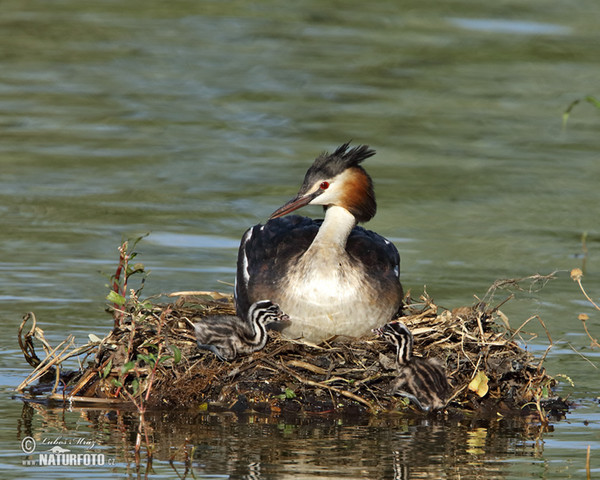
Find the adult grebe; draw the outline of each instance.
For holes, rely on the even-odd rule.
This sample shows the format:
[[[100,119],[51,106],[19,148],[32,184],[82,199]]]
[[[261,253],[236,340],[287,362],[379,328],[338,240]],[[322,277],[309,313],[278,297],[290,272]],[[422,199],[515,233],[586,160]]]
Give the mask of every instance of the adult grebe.
[[[365,144],[350,149],[348,144],[343,144],[332,154],[324,153],[317,158],[307,172],[297,196],[275,211],[265,225],[259,224],[247,230],[241,241],[238,257],[235,296],[237,312],[243,317],[251,304],[259,298],[269,298],[278,304],[290,316],[291,325],[283,330],[283,334],[292,338],[303,337],[308,341],[319,342],[333,335],[359,336],[391,320],[401,307],[403,294],[399,278],[400,257],[396,248],[392,243],[376,233],[357,226],[357,222],[366,222],[376,214],[376,202],[371,178],[359,164],[376,153]],[[325,220],[315,220],[294,215],[282,217],[306,205],[323,205],[325,210]]]
[[[279,306],[268,300],[262,300],[251,305],[247,314],[247,321],[233,315],[215,315],[207,317],[198,322],[194,323],[195,331],[198,347],[213,352],[220,360],[233,360],[238,354],[247,354],[263,349],[268,339],[266,327],[289,322],[289,317],[280,310]]]
[[[373,331],[396,348],[396,364],[398,375],[392,384],[392,393],[405,396],[412,400],[421,410],[439,409],[444,407],[447,400],[449,388],[446,375],[441,366],[436,360],[413,356],[413,335],[402,322],[391,322]]]

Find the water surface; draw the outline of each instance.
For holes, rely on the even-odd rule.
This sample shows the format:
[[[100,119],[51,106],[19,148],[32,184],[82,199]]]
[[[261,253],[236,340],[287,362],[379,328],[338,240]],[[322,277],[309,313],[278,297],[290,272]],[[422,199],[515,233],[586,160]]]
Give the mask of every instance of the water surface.
[[[560,392],[571,395],[578,407],[540,437],[538,427],[506,419],[490,422],[399,419],[370,421],[354,419],[268,420],[202,417],[153,419],[161,447],[155,458],[156,476],[172,477],[167,446],[180,447],[188,436],[197,447],[193,463],[197,475],[238,477],[256,475],[247,465],[259,463],[262,478],[276,478],[302,471],[304,477],[389,478],[409,464],[411,478],[469,478],[463,466],[471,464],[487,478],[583,478],[586,447],[592,445],[592,468],[599,469],[598,349],[592,350],[577,314],[588,313],[590,331],[600,337],[600,313],[587,302],[567,272],[583,266],[585,287],[597,303],[600,298],[598,208],[600,115],[585,101],[574,108],[565,130],[560,116],[572,101],[597,93],[598,4],[589,0],[567,6],[560,2],[402,2],[257,2],[94,2],[82,4],[66,0],[49,4],[41,1],[4,3],[0,34],[0,211],[0,316],[6,328],[2,340],[2,465],[6,478],[80,476],[84,470],[23,467],[20,439],[29,434],[39,439],[46,435],[91,436],[119,462],[114,468],[93,470],[96,476],[135,476],[129,463],[133,426],[117,414],[30,408],[11,398],[12,390],[29,372],[14,340],[21,315],[32,310],[54,345],[71,332],[84,344],[88,333],[103,335],[112,323],[104,311],[105,277],[114,271],[120,239],[151,232],[137,247],[150,272],[145,294],[197,289],[229,291],[234,278],[237,244],[246,227],[261,221],[295,193],[312,158],[347,141],[370,144],[379,153],[365,164],[376,184],[378,214],[368,226],[396,242],[402,257],[402,283],[417,296],[425,288],[438,304],[451,308],[482,298],[494,280],[557,271],[556,278],[542,289],[498,291],[493,301],[500,301],[513,291],[517,297],[502,308],[515,327],[534,314],[543,319],[555,344],[545,362],[550,373],[568,375],[576,386],[563,381]],[[527,328],[537,334],[528,347],[542,356],[547,344],[546,333],[535,320]],[[307,208],[306,215],[319,216],[320,210]]]

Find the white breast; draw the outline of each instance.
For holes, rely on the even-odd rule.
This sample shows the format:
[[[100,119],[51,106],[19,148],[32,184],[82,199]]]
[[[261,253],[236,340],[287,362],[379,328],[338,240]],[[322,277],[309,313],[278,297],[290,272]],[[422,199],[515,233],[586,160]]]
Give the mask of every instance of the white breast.
[[[296,267],[288,274],[286,287],[281,290],[286,293],[277,300],[283,311],[290,316],[291,325],[282,332],[290,338],[302,338],[314,342],[318,342],[334,335],[360,336],[389,321],[394,314],[393,308],[383,306],[377,302],[378,294],[365,280],[365,275],[360,266],[350,264],[348,257],[323,250],[303,257],[311,259],[310,263],[301,259]]]

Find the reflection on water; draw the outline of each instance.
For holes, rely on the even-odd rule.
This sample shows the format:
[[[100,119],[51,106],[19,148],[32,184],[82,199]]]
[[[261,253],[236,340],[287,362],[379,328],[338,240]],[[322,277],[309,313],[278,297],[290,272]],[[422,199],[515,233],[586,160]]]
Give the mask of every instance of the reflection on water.
[[[510,458],[541,458],[544,449],[539,426],[525,418],[487,420],[483,419],[391,416],[368,418],[333,418],[329,417],[277,418],[252,415],[221,414],[217,415],[184,412],[146,414],[149,436],[154,445],[152,468],[155,475],[186,471],[186,458],[195,475],[204,478],[222,476],[229,478],[354,478],[387,479],[450,478],[473,479],[508,478],[505,462]],[[92,409],[80,409],[70,412],[25,403],[18,426],[18,440],[30,435],[41,445],[50,445],[53,439],[60,438],[65,441],[85,437],[85,451],[102,452],[116,464],[110,470],[117,474],[135,470],[134,446],[138,423],[136,414]],[[70,446],[72,451],[80,453],[76,446]],[[102,476],[109,473],[99,467]]]

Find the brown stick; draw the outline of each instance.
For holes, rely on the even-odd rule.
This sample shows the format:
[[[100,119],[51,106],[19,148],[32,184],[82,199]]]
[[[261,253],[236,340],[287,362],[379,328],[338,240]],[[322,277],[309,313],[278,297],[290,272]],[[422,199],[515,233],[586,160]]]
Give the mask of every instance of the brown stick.
[[[40,360],[35,351],[32,338],[34,338],[37,330],[37,321],[34,312],[28,312],[23,318],[23,320],[19,328],[18,335],[18,339],[19,345],[24,355],[25,359],[32,367],[37,368],[42,361]],[[25,338],[23,340],[22,332],[25,325],[30,318],[32,321],[32,326],[27,334],[25,334]],[[52,349],[41,334],[39,340],[41,341],[47,352]]]
[[[591,449],[591,445],[588,445],[587,449],[586,462],[586,476],[587,480],[591,480],[590,458]]]
[[[587,316],[587,314],[584,318],[583,314],[579,316],[579,317],[583,324],[584,329],[588,337],[591,341],[591,348],[600,348],[600,343],[599,345],[598,340],[593,337],[592,336],[589,331],[586,324]]]
[[[588,301],[598,310],[600,310],[600,306],[597,305],[589,296],[585,290],[581,282],[582,273],[574,271],[580,269],[575,269],[575,270],[571,272],[571,276],[578,284],[581,290]]]
[[[282,363],[281,365],[277,365],[286,373],[292,376],[302,383],[306,385],[312,386],[329,390],[337,393],[351,399],[356,401],[365,405],[373,412],[377,411],[376,410],[375,406],[367,400],[351,392],[307,379],[297,374],[283,365]]]
[[[27,386],[40,377],[56,364],[62,361],[61,355],[73,344],[74,338],[71,334],[56,347],[50,351],[48,355],[38,366],[15,390],[19,392],[23,390]],[[57,350],[68,342],[68,343],[58,355],[54,356]]]

